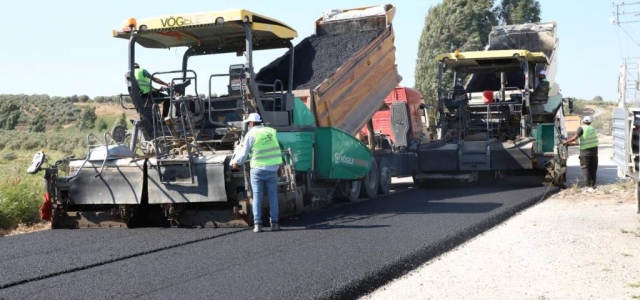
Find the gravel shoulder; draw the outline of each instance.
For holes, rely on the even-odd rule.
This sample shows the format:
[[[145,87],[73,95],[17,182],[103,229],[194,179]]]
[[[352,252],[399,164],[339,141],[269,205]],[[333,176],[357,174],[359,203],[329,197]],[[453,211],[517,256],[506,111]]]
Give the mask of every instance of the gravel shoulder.
[[[393,281],[361,299],[624,299],[640,299],[640,222],[640,215],[636,213],[636,205],[633,195],[632,184],[617,182],[615,167],[611,161],[610,138],[601,139],[599,175],[599,189],[592,193],[580,187],[583,183],[569,187],[545,201],[523,212],[504,223]],[[582,179],[577,161],[577,149],[571,149],[575,153],[570,160],[569,182]]]

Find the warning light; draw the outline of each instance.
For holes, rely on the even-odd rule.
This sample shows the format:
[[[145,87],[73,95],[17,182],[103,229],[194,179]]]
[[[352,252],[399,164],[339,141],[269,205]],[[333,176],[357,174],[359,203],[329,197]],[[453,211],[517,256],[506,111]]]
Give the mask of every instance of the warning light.
[[[460,53],[459,50],[455,50],[454,52],[454,56],[457,57],[458,57]]]
[[[130,18],[128,21],[128,26],[132,28],[135,28],[137,24],[136,19],[134,18]]]

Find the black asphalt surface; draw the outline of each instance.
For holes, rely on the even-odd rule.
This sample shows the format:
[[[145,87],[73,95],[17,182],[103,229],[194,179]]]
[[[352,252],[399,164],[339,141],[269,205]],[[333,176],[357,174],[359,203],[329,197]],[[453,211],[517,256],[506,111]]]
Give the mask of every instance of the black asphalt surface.
[[[337,71],[340,67],[346,63],[359,51],[364,48],[385,30],[369,30],[367,31],[359,31],[335,35],[327,35],[319,37],[312,35],[304,39],[295,46],[294,51],[294,70],[292,88],[294,90],[315,88]],[[287,87],[289,82],[290,54],[289,50],[284,55],[278,58],[260,70],[256,75],[256,81],[268,84],[272,84],[277,80],[281,80],[284,87]]]
[[[495,225],[558,189],[542,187],[520,188],[491,186],[472,188],[413,190],[306,214],[301,219],[282,222],[283,231],[255,234],[249,230],[205,229],[91,229],[42,232],[1,239],[0,244],[4,256],[1,267],[2,282],[26,281],[0,290],[0,299],[170,299],[299,299],[322,298],[346,299],[360,296]]]
[[[223,228],[218,230],[204,230],[147,228],[139,229],[114,228],[114,229],[80,230],[53,230],[15,236],[6,237],[0,240],[0,252],[2,256],[0,263],[0,288],[19,284],[26,281],[53,276],[62,273],[99,265],[131,257],[178,246],[231,233],[242,229]]]

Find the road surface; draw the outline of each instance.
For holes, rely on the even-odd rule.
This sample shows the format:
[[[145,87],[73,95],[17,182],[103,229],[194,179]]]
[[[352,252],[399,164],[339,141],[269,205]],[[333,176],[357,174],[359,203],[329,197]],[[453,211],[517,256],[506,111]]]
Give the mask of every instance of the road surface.
[[[383,197],[348,204],[306,214],[299,219],[282,221],[282,231],[255,234],[249,229],[181,229],[169,228],[52,230],[0,238],[0,251],[3,257],[0,266],[0,299],[163,299],[167,298],[194,299],[259,299],[357,298],[497,224],[519,211],[538,202],[543,196],[553,194],[557,189],[542,187],[502,187],[493,185],[473,188],[411,189]]]

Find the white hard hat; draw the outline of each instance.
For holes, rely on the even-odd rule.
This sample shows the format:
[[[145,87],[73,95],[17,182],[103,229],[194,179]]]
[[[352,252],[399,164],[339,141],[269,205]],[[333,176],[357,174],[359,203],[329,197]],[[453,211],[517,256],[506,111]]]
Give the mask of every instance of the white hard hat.
[[[243,122],[261,122],[261,118],[259,114],[255,113],[251,113]]]
[[[590,116],[586,116],[583,118],[583,122],[587,123],[591,123],[592,121],[592,117]]]
[[[546,75],[546,70],[540,70],[539,74],[542,75]]]

